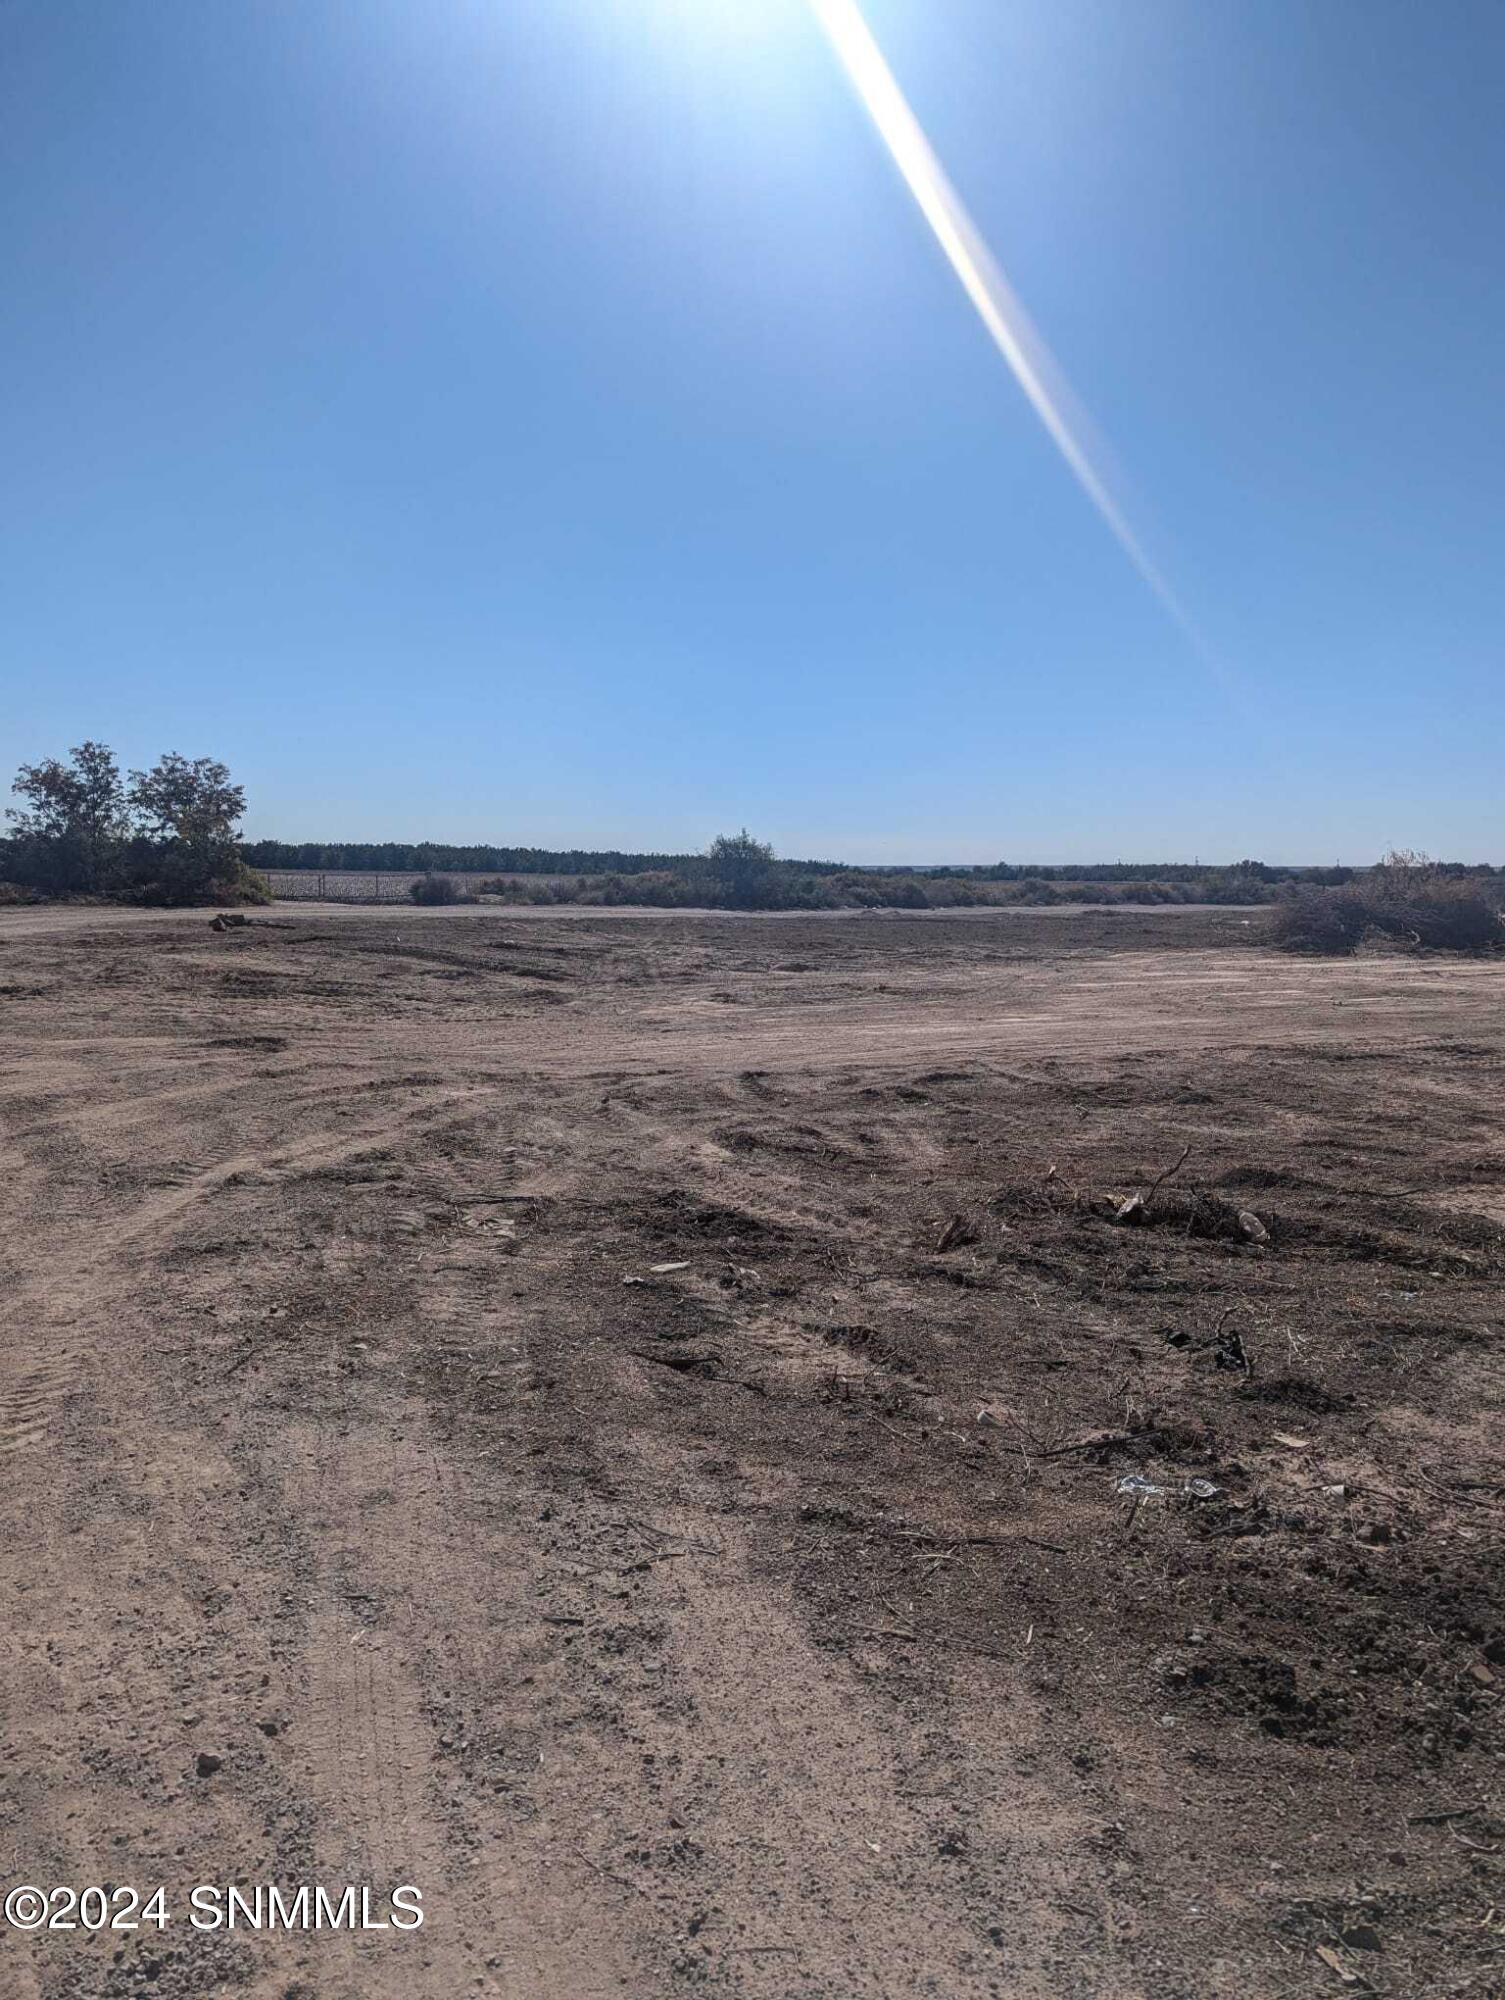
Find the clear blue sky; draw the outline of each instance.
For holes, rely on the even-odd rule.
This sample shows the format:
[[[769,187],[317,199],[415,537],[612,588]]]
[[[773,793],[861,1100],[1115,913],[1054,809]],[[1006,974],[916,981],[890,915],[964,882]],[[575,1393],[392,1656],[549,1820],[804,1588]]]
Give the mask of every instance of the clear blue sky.
[[[866,859],[1367,858],[1391,842],[1504,861],[1500,774],[1505,595],[1505,4],[1477,0],[867,0],[866,15],[940,157],[1121,468],[1127,513],[1232,677],[1211,675],[1084,498],[980,326],[802,0],[0,0],[0,651],[6,767],[99,735],[135,764],[167,748],[224,756],[249,789],[253,835],[474,839],[679,849],[743,821],[787,851]]]

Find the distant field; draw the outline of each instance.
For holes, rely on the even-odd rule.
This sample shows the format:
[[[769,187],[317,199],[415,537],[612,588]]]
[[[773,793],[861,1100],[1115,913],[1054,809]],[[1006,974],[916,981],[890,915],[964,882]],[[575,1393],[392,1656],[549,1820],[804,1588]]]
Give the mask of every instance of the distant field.
[[[408,902],[412,883],[422,879],[422,871],[291,870],[272,869],[262,870],[278,900],[313,900],[358,903]],[[484,881],[506,880],[526,881],[537,885],[576,879],[568,876],[511,874],[501,870],[468,875],[460,871],[438,871],[450,874],[455,880],[474,888]]]

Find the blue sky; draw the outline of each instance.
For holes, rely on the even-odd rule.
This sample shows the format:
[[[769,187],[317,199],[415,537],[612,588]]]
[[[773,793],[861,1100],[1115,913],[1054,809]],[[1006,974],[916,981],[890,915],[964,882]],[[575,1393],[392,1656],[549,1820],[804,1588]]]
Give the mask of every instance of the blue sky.
[[[0,669],[0,751],[9,766],[100,735],[133,765],[167,748],[224,756],[249,789],[249,833],[686,848],[744,821],[785,851],[865,859],[1368,858],[1389,843],[1505,861],[1498,772],[1505,626],[1504,6],[1483,0],[866,0],[864,12],[942,161],[1115,458],[1126,513],[1223,665],[1215,674],[1146,587],[1068,471],[980,326],[802,0],[109,0],[0,0]]]

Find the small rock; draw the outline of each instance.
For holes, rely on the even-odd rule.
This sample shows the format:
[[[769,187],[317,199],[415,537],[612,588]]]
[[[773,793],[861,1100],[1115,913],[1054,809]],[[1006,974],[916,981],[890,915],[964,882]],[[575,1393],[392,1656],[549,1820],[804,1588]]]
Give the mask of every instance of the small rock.
[[[224,1761],[221,1755],[207,1751],[199,1751],[195,1761],[195,1773],[202,1778],[207,1778],[221,1769]]]

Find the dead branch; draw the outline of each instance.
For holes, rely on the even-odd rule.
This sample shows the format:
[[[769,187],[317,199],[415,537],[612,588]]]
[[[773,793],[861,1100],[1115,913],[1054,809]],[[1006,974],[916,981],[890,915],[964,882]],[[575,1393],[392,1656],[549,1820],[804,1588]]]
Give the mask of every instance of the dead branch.
[[[1162,1184],[1175,1177],[1189,1156],[1191,1148],[1189,1141],[1174,1164],[1159,1175],[1141,1198],[1141,1206],[1147,1212]]]

